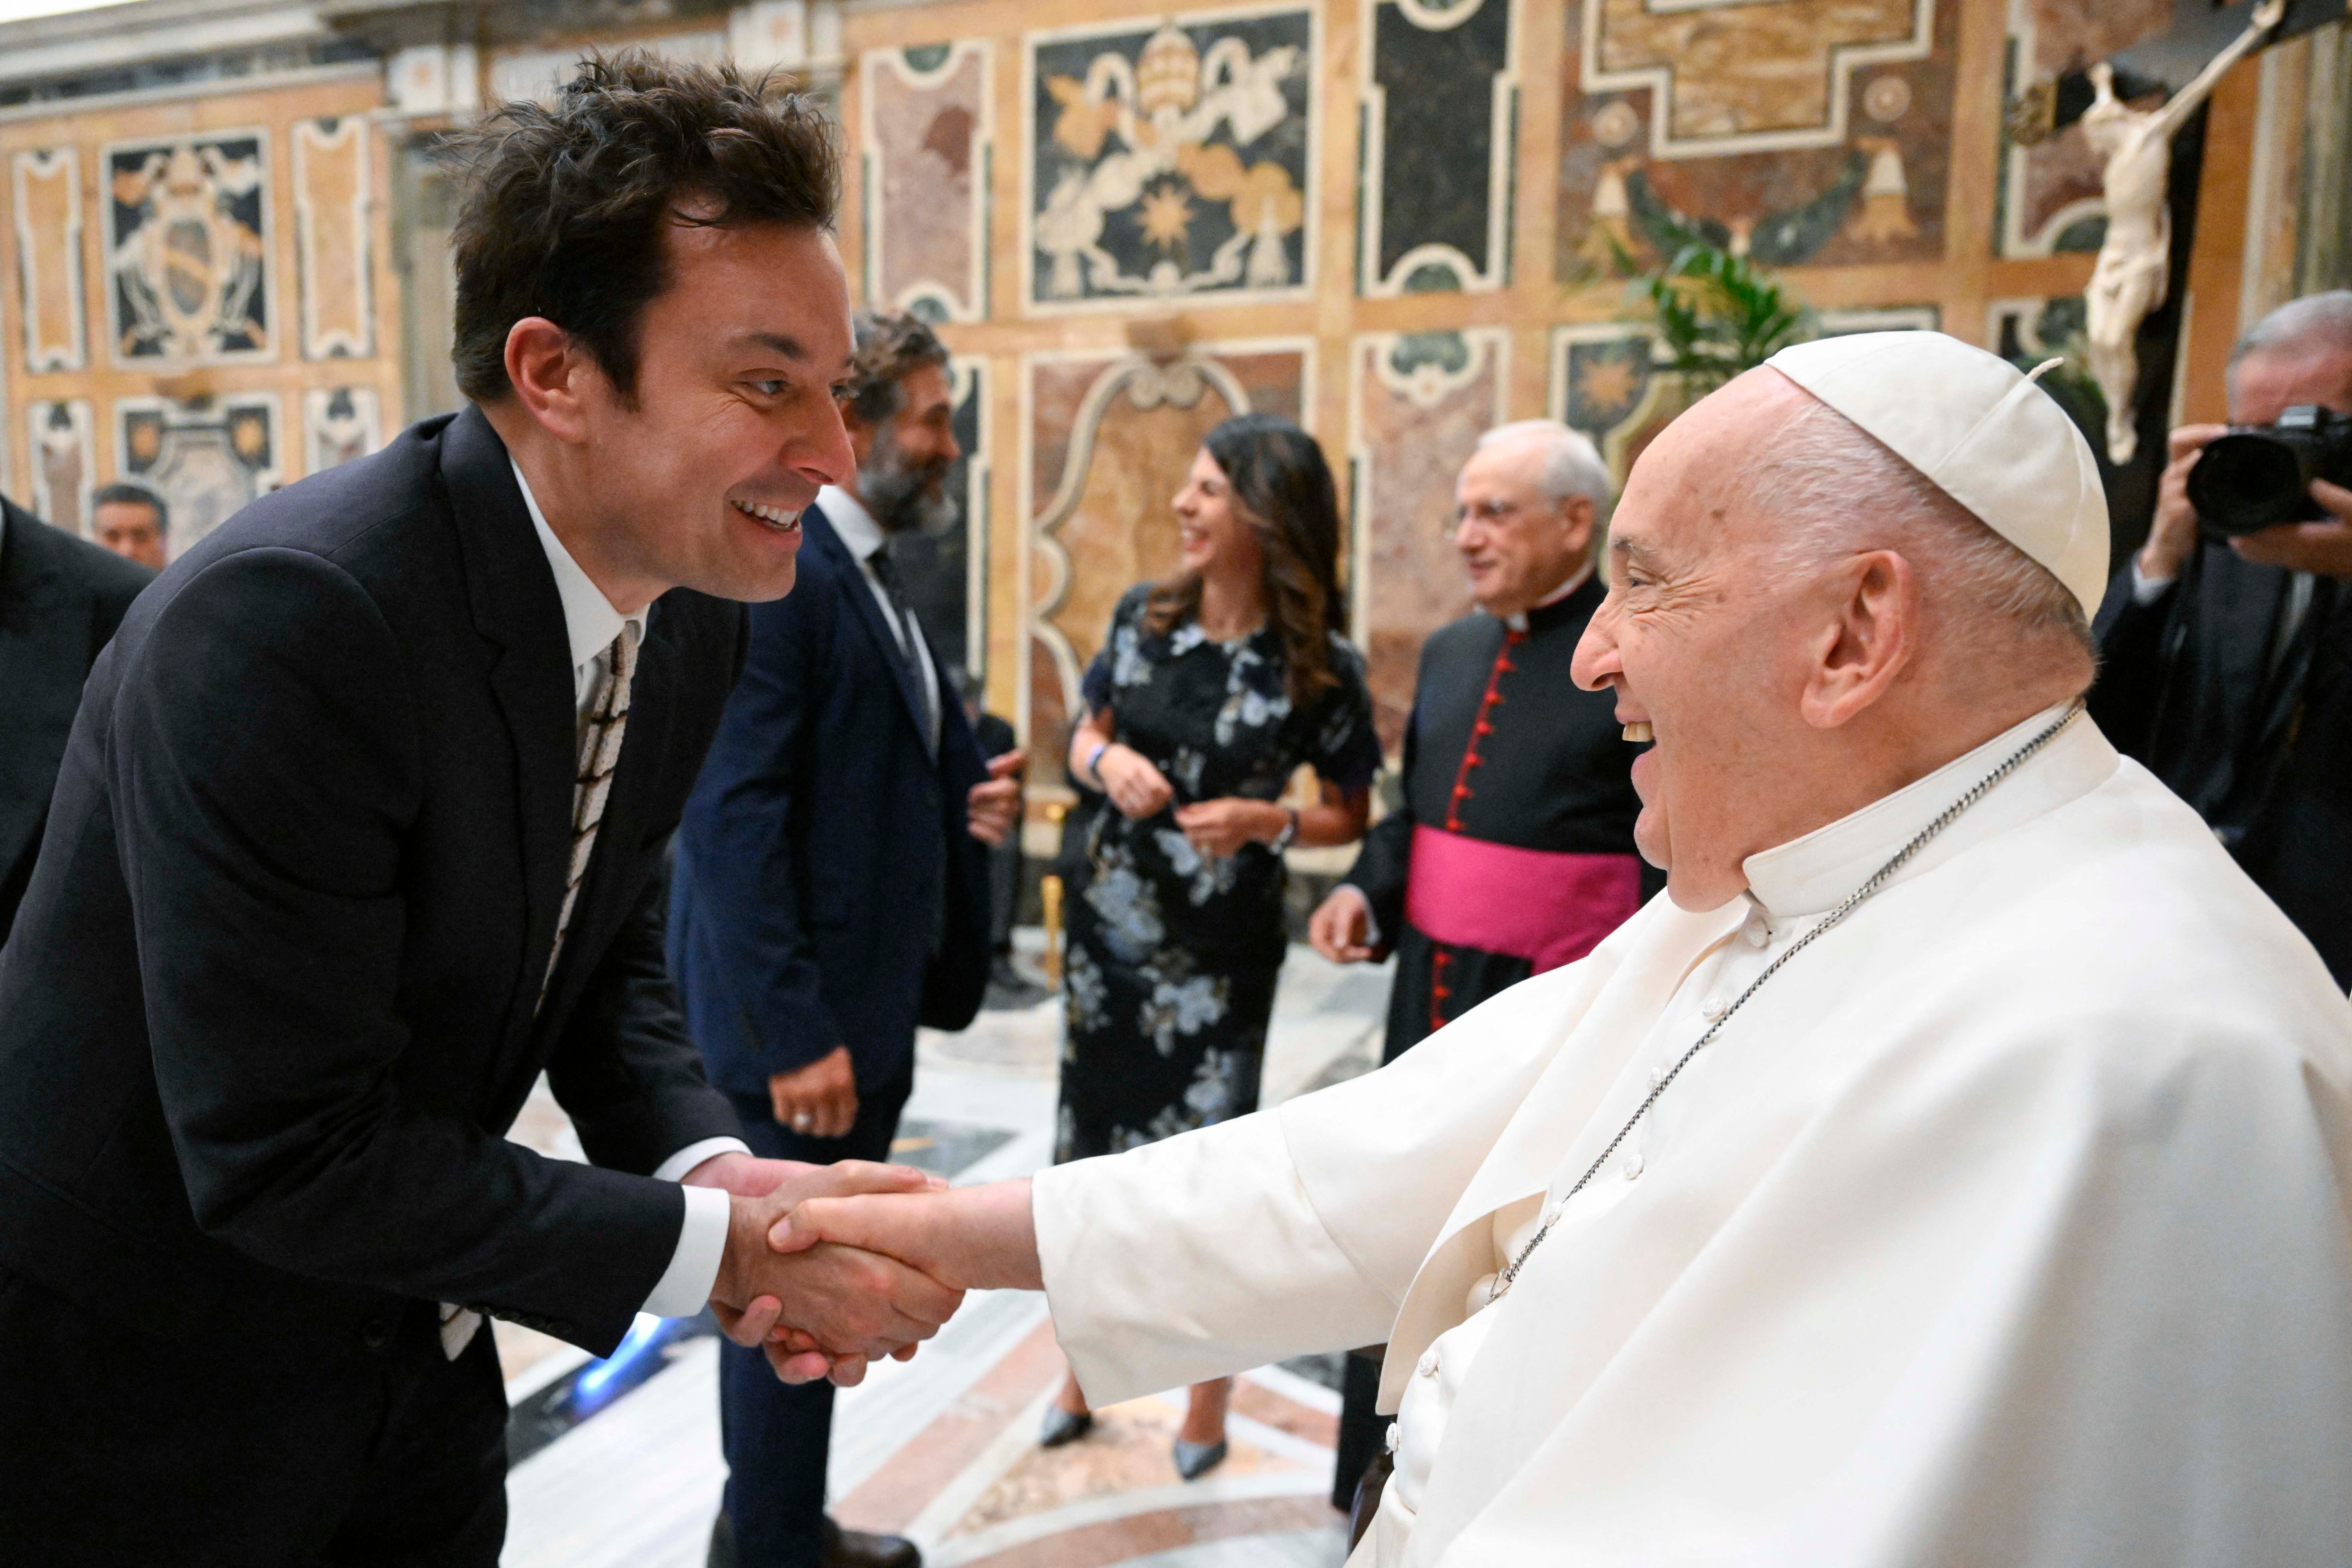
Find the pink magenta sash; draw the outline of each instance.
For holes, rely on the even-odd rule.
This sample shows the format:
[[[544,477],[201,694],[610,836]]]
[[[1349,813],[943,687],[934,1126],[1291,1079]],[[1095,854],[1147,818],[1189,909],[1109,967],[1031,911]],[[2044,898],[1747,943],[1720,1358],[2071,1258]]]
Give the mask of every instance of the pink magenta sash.
[[[1549,852],[1504,846],[1420,825],[1413,831],[1404,912],[1412,925],[1435,942],[1521,957],[1541,973],[1580,958],[1633,912],[1640,903],[1640,861],[1633,855]]]

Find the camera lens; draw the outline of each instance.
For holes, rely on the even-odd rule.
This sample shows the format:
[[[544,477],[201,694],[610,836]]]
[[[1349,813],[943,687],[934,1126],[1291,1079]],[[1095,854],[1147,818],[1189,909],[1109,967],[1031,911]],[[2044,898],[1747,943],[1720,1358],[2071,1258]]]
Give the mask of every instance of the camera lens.
[[[2307,464],[2299,445],[2263,432],[2234,431],[2211,441],[2188,476],[2187,493],[2200,520],[2212,531],[2227,535],[2242,535],[2298,520],[2305,514]]]

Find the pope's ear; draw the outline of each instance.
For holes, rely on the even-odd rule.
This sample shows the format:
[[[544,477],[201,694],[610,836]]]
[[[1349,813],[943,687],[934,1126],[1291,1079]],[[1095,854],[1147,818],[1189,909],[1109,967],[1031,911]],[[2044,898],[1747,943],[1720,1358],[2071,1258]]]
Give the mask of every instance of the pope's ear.
[[[1909,562],[1896,552],[1881,550],[1851,556],[1842,563],[1832,622],[1815,645],[1822,649],[1807,679],[1801,705],[1805,722],[1817,728],[1829,729],[1843,725],[1881,700],[1916,653],[1921,630],[1921,603],[1917,579]]]

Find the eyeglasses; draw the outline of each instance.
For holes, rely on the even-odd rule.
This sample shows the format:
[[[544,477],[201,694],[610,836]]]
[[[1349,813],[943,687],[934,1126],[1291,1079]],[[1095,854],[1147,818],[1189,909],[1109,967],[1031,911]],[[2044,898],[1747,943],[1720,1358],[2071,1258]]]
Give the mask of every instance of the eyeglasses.
[[[1452,540],[1470,526],[1495,527],[1506,526],[1527,509],[1518,502],[1482,502],[1456,508],[1444,525],[1444,536]]]

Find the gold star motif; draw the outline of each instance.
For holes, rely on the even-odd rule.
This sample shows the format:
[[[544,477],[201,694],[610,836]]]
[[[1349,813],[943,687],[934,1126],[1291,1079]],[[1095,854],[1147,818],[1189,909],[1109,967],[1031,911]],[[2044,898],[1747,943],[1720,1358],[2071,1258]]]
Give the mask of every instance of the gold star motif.
[[[1623,358],[1612,356],[1591,361],[1581,370],[1578,378],[1578,394],[1586,405],[1598,408],[1616,408],[1630,403],[1634,394],[1635,371],[1632,362]]]
[[[1147,194],[1141,202],[1140,228],[1145,239],[1165,250],[1172,251],[1184,247],[1193,213],[1180,187],[1161,186]]]

